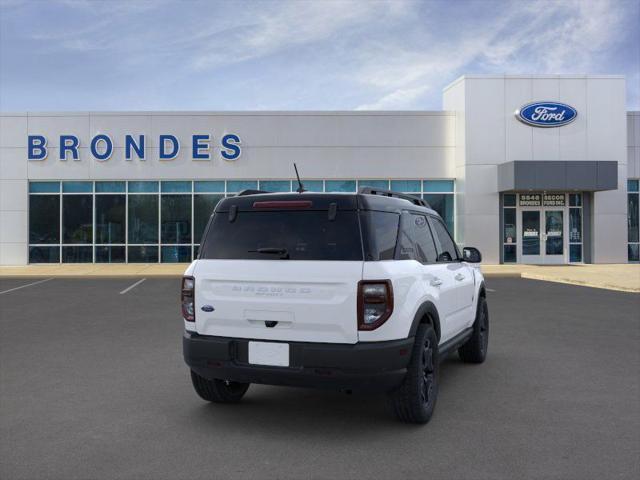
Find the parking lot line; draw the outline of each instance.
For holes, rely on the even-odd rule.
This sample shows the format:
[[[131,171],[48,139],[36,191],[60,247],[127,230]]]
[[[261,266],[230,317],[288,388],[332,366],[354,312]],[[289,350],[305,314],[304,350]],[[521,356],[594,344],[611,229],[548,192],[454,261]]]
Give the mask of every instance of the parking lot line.
[[[146,278],[144,278],[136,282],[120,292],[118,293],[122,294],[120,295],[125,294],[140,284],[146,280]]]
[[[16,287],[6,290],[0,292],[0,295],[14,291],[31,286],[43,283],[54,279],[54,277],[52,277],[47,279],[41,280],[27,284]]]
[[[486,291],[491,292],[495,292],[496,290],[488,288],[486,288]]]

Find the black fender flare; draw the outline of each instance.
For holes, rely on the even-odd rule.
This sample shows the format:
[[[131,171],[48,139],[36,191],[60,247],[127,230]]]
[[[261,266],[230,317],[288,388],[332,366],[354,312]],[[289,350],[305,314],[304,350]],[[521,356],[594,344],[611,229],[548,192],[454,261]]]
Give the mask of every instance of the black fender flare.
[[[431,301],[425,301],[418,309],[414,317],[409,333],[409,337],[414,337],[420,324],[423,323],[432,323],[438,340],[441,338],[441,332],[439,316],[437,309]],[[430,322],[425,322],[426,318],[430,319]]]
[[[484,281],[483,280],[480,284],[478,292],[478,296],[486,298],[486,289]]]

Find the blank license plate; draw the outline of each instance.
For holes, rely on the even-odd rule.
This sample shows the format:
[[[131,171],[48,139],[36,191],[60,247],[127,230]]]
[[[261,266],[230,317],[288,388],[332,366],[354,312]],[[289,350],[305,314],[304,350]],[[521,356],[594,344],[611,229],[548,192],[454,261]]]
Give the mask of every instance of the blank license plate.
[[[289,367],[289,344],[285,343],[259,342],[249,341],[248,350],[248,360],[250,364],[277,366]]]

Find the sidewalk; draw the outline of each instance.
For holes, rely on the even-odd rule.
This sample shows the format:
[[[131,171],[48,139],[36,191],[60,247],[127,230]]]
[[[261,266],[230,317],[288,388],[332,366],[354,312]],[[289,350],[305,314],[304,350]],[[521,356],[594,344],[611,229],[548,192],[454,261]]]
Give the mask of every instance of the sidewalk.
[[[519,276],[523,278],[563,283],[630,292],[640,292],[640,264],[598,264],[596,265],[571,265],[549,266],[521,265],[482,265],[482,271],[487,276]],[[0,277],[121,277],[154,277],[181,276],[189,264],[56,264],[54,265],[34,265],[10,267],[0,267]]]
[[[482,265],[482,271],[487,276],[497,275],[512,276],[519,276],[523,278],[578,285],[628,292],[640,292],[640,264],[586,264],[584,265],[568,265],[548,266],[526,265]]]

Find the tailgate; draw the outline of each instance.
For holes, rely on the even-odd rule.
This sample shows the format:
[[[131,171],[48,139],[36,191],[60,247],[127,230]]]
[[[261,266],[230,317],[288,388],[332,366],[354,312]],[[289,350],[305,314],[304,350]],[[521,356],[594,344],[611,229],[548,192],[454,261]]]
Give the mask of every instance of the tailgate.
[[[195,273],[196,282],[195,294],[196,328],[198,333],[205,335],[272,340],[332,343],[357,343],[357,311],[356,302],[358,281],[362,278],[363,261],[234,260],[201,260],[197,262]],[[208,312],[201,309],[206,305],[206,311],[213,307],[213,311]]]

